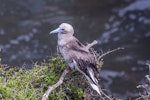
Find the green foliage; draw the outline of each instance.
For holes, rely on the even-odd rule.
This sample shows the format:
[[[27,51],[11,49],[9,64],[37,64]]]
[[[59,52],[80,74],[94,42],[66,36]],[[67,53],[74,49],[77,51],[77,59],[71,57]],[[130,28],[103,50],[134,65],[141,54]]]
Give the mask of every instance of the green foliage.
[[[62,59],[58,56],[59,57],[51,58],[49,63],[48,64],[40,65],[35,64],[33,68],[29,70],[28,70],[24,68],[17,68],[15,67],[11,68],[5,65],[0,64],[0,100],[40,100],[47,89],[49,84],[50,85],[55,84],[58,80],[64,69],[65,69],[66,65]],[[49,99],[50,100],[69,100],[73,98],[73,99],[78,100],[82,100],[83,98],[83,93],[82,89],[75,86],[70,82],[69,81],[69,77],[64,83],[50,94]]]

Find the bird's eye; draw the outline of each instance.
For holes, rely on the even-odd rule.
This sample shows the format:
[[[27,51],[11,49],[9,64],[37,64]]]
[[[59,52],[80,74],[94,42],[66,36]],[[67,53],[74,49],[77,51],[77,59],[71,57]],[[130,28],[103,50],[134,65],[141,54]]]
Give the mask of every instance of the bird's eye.
[[[65,29],[63,27],[61,30],[62,35],[63,34],[65,34]]]

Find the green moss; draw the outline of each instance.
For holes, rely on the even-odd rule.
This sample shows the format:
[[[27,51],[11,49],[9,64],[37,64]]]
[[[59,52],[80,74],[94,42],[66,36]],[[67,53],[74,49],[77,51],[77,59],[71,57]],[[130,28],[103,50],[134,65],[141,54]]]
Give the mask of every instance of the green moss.
[[[41,65],[39,65],[35,64],[31,70],[29,70],[22,68],[5,68],[9,66],[5,66],[1,64],[0,65],[0,99],[5,100],[13,99],[14,100],[40,100],[50,84],[55,84],[59,79],[59,78],[66,66],[66,65],[59,55],[58,57],[52,58],[50,60],[49,64]],[[67,81],[69,81],[69,77],[68,80],[66,78],[66,82],[65,82],[59,87],[50,94],[49,99],[50,100],[64,100],[68,99],[69,100],[73,98],[76,100],[81,100],[82,97],[83,99],[83,93],[82,89],[75,86],[71,83]]]

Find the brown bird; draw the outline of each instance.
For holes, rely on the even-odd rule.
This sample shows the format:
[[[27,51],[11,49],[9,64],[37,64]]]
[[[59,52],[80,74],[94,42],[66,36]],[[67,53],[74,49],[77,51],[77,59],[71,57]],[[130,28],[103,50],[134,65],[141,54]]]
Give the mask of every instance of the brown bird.
[[[97,73],[98,70],[96,66],[96,60],[93,54],[92,54],[86,49],[85,45],[82,44],[78,39],[73,36],[74,32],[74,30],[72,26],[70,24],[66,23],[62,23],[58,28],[50,32],[50,34],[57,33],[58,33],[58,47],[60,51],[61,54],[66,62],[72,70],[76,70],[83,74],[89,82],[92,88],[97,91],[98,94],[101,95],[98,82],[96,73]]]

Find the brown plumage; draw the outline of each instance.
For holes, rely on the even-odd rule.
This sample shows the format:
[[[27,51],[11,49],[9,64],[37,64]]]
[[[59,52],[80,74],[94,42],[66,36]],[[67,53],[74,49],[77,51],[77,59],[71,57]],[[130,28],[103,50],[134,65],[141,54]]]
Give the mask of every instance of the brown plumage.
[[[73,28],[70,24],[64,23],[62,23],[57,29],[51,32],[51,34],[54,33],[58,33],[58,45],[60,52],[67,63],[70,67],[70,68],[78,71],[84,75],[87,79],[94,90],[95,90],[101,95],[99,88],[99,87],[96,75],[98,70],[96,66],[96,60],[93,54],[92,55],[80,41],[73,36],[74,32]]]

